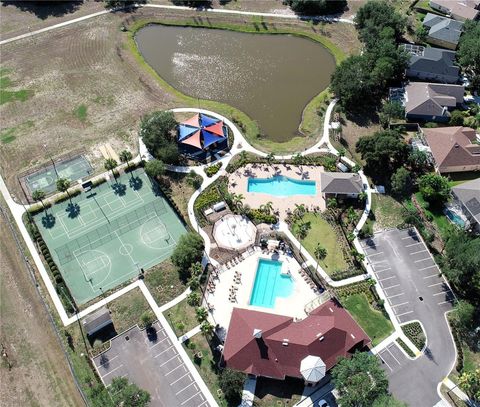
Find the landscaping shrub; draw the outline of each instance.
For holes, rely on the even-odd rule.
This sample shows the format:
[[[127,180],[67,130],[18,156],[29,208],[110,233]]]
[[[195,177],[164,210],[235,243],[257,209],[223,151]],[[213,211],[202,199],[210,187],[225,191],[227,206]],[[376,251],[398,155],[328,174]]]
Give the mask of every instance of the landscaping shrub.
[[[226,399],[229,403],[229,405],[238,405],[240,400],[246,375],[244,373],[227,368],[225,368],[218,377],[219,381],[219,385]]]
[[[191,232],[181,236],[171,257],[172,263],[176,266],[182,281],[186,282],[191,276],[191,265],[202,260],[204,245],[203,239],[196,233]]]
[[[273,224],[277,223],[278,220],[276,216],[272,214],[267,213],[264,211],[257,209],[250,209],[252,210],[248,211],[247,216],[251,219],[254,224],[266,223],[267,224]]]
[[[412,351],[405,343],[402,339],[399,338],[398,337],[397,342],[402,349],[411,357],[415,357],[415,355]]]
[[[215,164],[208,167],[205,167],[204,170],[207,176],[210,177],[211,177],[217,173],[220,169],[223,163],[219,162]]]
[[[426,338],[423,330],[419,322],[413,322],[402,326],[402,329],[404,333],[420,351],[425,347],[426,342]]]

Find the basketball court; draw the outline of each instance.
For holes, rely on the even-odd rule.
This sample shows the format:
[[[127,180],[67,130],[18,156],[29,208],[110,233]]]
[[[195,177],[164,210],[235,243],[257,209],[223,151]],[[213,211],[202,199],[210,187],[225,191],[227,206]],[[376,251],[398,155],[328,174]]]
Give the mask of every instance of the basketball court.
[[[115,181],[111,180],[76,197],[56,205],[34,217],[41,233],[64,279],[77,303],[82,304],[128,280],[139,275],[141,269],[147,269],[161,262],[170,256],[180,236],[187,230],[156,186],[141,169],[124,175]]]

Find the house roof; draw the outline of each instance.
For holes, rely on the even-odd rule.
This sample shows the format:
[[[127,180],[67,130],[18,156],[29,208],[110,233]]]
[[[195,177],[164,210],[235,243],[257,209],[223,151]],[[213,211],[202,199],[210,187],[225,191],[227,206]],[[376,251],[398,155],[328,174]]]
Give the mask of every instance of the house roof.
[[[113,323],[108,308],[103,307],[98,310],[84,318],[82,322],[84,328],[88,336],[90,336],[99,331],[108,325]]]
[[[451,43],[453,44],[457,44],[461,35],[463,27],[463,23],[452,19],[436,15],[428,12],[423,21],[423,25],[430,28],[428,35],[433,38]]]
[[[480,177],[477,179],[463,183],[452,188],[452,191],[455,195],[469,211],[479,224],[480,222]]]
[[[231,319],[225,343],[224,358],[226,366],[253,375],[282,379],[286,376],[301,378],[300,366],[303,359],[310,355],[320,357],[329,371],[336,363],[339,357],[347,357],[356,350],[369,344],[370,340],[366,334],[353,319],[347,311],[334,301],[330,300],[315,309],[303,320],[296,322],[290,317],[239,308],[234,308]]]
[[[405,90],[406,103],[405,108],[406,114],[433,116],[440,116],[444,115],[444,107],[454,107],[458,104],[463,102],[464,89],[462,85],[442,84],[419,82],[412,82],[406,85]]]
[[[362,192],[362,183],[361,179],[359,175],[355,173],[345,173],[329,172],[321,173],[320,183],[321,185],[321,192],[331,194],[357,194]]]
[[[455,65],[455,60],[456,52],[432,47],[427,47],[422,50],[420,54],[416,51],[411,54],[409,64],[409,68],[416,71],[442,75],[454,76],[459,76],[459,67]],[[408,50],[404,43],[402,44],[404,49]]]
[[[476,138],[476,134],[475,129],[459,126],[453,127],[429,128],[421,129],[434,157],[436,164],[441,172],[448,172],[448,167],[480,165],[480,145],[473,143]]]
[[[444,0],[434,0],[434,3],[448,10],[451,15],[458,16],[465,19],[475,19],[478,15],[480,11],[475,9],[480,4],[480,0],[464,0],[460,1]]]

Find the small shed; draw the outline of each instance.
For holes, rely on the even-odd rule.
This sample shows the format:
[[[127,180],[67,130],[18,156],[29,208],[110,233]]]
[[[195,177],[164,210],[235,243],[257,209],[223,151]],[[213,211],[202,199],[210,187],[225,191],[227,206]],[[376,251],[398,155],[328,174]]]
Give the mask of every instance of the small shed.
[[[113,326],[113,322],[111,318],[109,310],[105,307],[103,307],[98,310],[84,318],[82,322],[83,328],[86,332],[87,336],[91,336],[98,332],[112,323]]]

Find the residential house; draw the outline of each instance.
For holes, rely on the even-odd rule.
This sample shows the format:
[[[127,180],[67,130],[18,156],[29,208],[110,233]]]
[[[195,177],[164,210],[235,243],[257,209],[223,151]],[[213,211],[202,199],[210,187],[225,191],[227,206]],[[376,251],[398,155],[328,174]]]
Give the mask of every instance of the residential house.
[[[434,166],[439,173],[465,172],[468,171],[480,171],[480,137],[474,129],[460,126],[455,127],[421,128],[426,143],[429,148],[434,161]]]
[[[447,122],[450,117],[449,111],[458,107],[463,103],[464,89],[462,85],[440,84],[421,82],[411,82],[405,86],[405,115],[408,120],[417,120],[428,121]]]
[[[351,356],[355,351],[367,348],[370,344],[370,340],[367,335],[346,310],[333,300],[329,300],[314,310],[304,319],[300,321],[296,321],[291,317],[244,309],[234,308],[231,318],[224,346],[223,357],[227,367],[253,375],[283,380],[286,376],[303,379],[309,384],[313,384],[317,382],[338,362],[338,358]],[[311,372],[318,368],[320,372]],[[313,366],[305,366],[313,362]]]
[[[362,180],[359,174],[353,173],[323,172],[325,173],[321,173],[320,180],[321,190],[323,198],[326,199],[331,197],[350,198],[356,198],[363,190]]]
[[[469,221],[473,231],[480,234],[480,172],[479,174],[479,178],[463,183],[452,188],[452,193],[456,201],[461,207],[464,214]]]
[[[431,47],[426,47],[409,44],[402,44],[401,46],[406,52],[410,54],[410,58],[408,66],[406,70],[406,76],[418,80],[454,84],[458,82],[460,69],[455,63],[455,53],[454,51]]]
[[[463,0],[459,1],[453,0],[430,0],[429,4],[431,8],[439,11],[448,15],[454,19],[462,21],[469,20],[474,20],[478,18],[480,12],[479,8],[480,0]]]
[[[463,23],[449,18],[440,16],[428,12],[423,21],[423,25],[429,29],[427,40],[431,44],[452,50],[456,50],[463,28]]]

